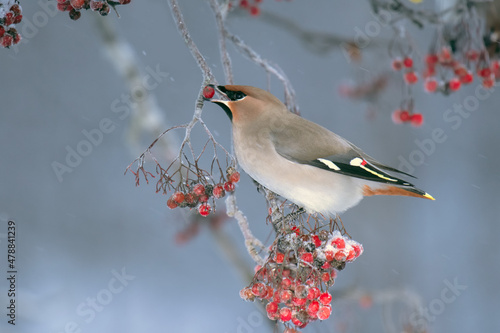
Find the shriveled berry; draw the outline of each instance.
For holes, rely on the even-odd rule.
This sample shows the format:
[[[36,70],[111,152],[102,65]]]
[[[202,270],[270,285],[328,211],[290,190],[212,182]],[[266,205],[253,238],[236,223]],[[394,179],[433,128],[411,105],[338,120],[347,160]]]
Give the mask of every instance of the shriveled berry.
[[[392,64],[391,63],[393,70],[398,71],[402,69],[403,67],[403,61],[402,63],[401,59],[397,58],[395,59],[393,59]]]
[[[69,15],[70,19],[75,20],[75,21],[78,20],[81,16],[81,12],[77,10],[73,9],[72,8],[69,12]]]
[[[267,290],[266,286],[262,283],[255,283],[252,287],[252,292],[255,296],[262,297],[266,295],[267,294]]]

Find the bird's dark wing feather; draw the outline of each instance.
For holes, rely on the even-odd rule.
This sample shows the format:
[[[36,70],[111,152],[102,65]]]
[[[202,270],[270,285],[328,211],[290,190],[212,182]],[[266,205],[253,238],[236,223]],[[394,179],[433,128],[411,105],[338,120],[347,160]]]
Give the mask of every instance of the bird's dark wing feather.
[[[407,187],[413,187],[412,184],[389,174],[381,169],[406,174],[406,173],[380,163],[363,152],[353,144],[321,126],[304,119],[296,115],[292,115],[295,119],[286,122],[285,126],[271,132],[271,138],[278,154],[294,162],[302,164],[307,164],[324,170],[377,182],[385,183]],[[314,145],[314,149],[310,148]]]

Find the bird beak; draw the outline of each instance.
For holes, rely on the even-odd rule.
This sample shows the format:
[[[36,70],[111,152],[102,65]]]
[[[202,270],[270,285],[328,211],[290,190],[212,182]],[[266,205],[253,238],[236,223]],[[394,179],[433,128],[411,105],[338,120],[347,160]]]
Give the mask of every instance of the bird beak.
[[[227,102],[231,101],[230,100],[226,95],[224,86],[217,86],[210,84],[204,88],[204,99],[211,102],[219,104],[222,104],[227,106]],[[207,97],[210,96],[212,97]]]

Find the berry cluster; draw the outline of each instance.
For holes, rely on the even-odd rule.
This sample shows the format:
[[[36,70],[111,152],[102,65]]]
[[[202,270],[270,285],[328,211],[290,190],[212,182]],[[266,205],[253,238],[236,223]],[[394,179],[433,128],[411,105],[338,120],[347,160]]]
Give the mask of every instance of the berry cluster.
[[[420,127],[423,123],[423,115],[420,113],[410,111],[403,109],[396,109],[392,114],[392,119],[394,123],[398,124],[405,123],[409,123],[413,126],[416,127]]]
[[[15,24],[21,23],[22,17],[22,9],[20,5],[18,0],[0,0],[0,45],[5,48],[9,48],[11,46],[19,43],[21,39],[21,35],[16,31]]]
[[[340,270],[344,268],[347,262],[352,262],[364,252],[361,244],[344,236],[338,231],[329,232],[324,230],[317,233],[303,234],[299,227],[293,226],[288,232],[276,239],[271,247],[269,256],[264,266],[258,267],[252,283],[240,291],[240,296],[245,300],[249,301],[260,300],[265,304],[268,317],[272,320],[279,320],[287,325],[290,323],[299,328],[303,328],[311,322],[317,320],[324,320],[330,317],[332,296],[327,290],[333,284],[337,274],[336,270]]]
[[[109,14],[111,6],[113,8],[118,5],[122,5],[129,4],[132,0],[119,0],[115,1],[107,0],[57,0],[57,6],[58,10],[63,11],[68,11],[69,15],[72,20],[78,20],[81,16],[81,10],[86,10],[90,9],[93,11],[97,11],[100,15],[105,16]]]
[[[259,6],[262,2],[262,0],[240,0],[239,4],[240,8],[242,8],[246,10],[253,16],[257,16],[260,14],[260,10]]]
[[[217,199],[224,197],[227,192],[233,192],[235,189],[235,185],[240,179],[240,174],[231,167],[229,167],[227,171],[227,181],[216,184],[211,184],[207,182],[201,183],[199,178],[197,182],[193,182],[190,184],[184,184],[178,188],[170,197],[167,201],[167,206],[171,209],[178,207],[182,208],[187,207],[192,208],[196,207],[200,215],[206,217],[211,213],[212,209],[211,205],[208,202],[210,198]]]

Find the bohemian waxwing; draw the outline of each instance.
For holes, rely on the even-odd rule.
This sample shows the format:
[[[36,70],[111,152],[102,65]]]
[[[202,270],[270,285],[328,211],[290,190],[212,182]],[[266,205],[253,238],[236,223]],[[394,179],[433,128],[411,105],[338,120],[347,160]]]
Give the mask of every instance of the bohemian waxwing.
[[[391,167],[382,164],[366,154],[360,149],[348,141],[321,126],[290,112],[280,100],[267,91],[255,87],[236,85],[216,86],[211,85],[224,99],[205,98],[222,107],[232,121],[233,143],[237,159],[243,170],[259,183],[265,187],[312,213],[318,213],[334,216],[357,204],[364,196],[381,195],[398,195],[418,197],[434,200],[432,196],[414,186],[410,183],[388,174],[384,170],[410,175]]]

